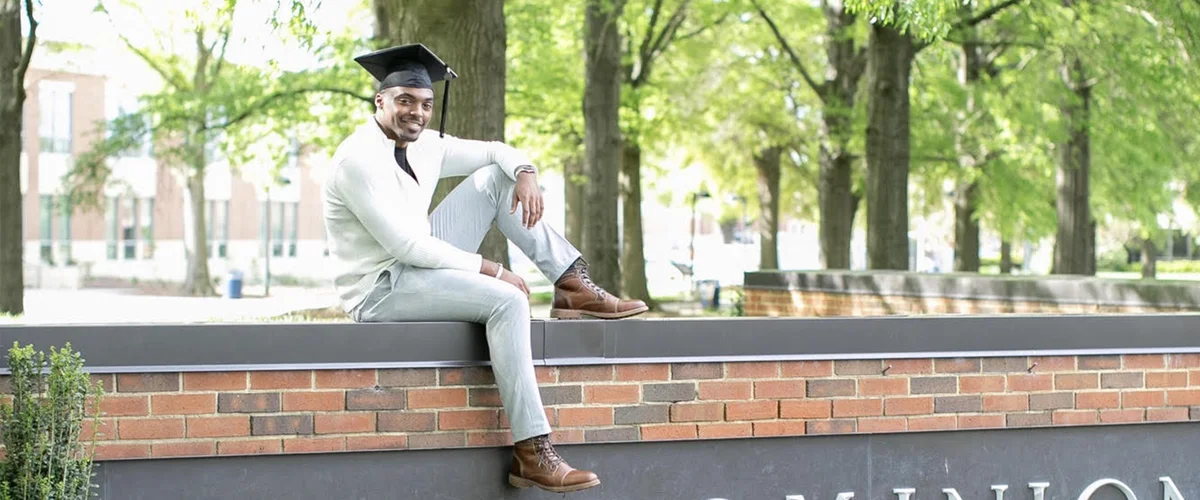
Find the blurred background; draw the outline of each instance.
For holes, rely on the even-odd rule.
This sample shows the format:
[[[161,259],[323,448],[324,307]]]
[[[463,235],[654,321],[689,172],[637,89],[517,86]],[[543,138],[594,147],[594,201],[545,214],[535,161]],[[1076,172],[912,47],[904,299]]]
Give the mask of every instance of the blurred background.
[[[337,309],[320,206],[321,182],[336,144],[372,114],[373,81],[351,58],[383,46],[422,42],[456,70],[445,132],[464,138],[507,141],[535,157],[548,207],[545,222],[564,232],[589,257],[597,283],[621,295],[649,300],[656,315],[727,314],[747,272],[763,270],[879,270],[1021,276],[1080,275],[1118,279],[1191,280],[1200,275],[1196,209],[1200,204],[1198,44],[1200,3],[1162,0],[756,0],[190,0],[163,2],[116,0],[9,0],[0,5],[0,74],[7,75],[0,92],[0,313],[10,322],[219,321],[272,318],[344,320]],[[522,254],[493,233],[480,251],[522,273],[534,288],[535,315],[545,316],[552,287]],[[461,179],[445,179],[434,202]]]

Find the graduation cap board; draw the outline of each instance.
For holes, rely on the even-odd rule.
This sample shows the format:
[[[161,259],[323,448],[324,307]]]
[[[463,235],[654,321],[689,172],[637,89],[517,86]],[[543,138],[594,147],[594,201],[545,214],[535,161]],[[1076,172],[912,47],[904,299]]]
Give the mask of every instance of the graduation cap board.
[[[379,50],[355,57],[354,60],[370,73],[380,83],[379,90],[398,86],[414,88],[433,88],[433,83],[445,80],[439,133],[444,137],[450,80],[459,76],[448,65],[422,44],[409,44]]]

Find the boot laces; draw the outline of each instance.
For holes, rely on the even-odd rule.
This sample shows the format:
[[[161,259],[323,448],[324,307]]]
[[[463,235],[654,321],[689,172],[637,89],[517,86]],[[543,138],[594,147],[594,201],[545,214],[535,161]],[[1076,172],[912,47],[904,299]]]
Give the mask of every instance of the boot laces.
[[[538,461],[539,467],[544,466],[548,466],[555,468],[565,460],[559,456],[547,438],[534,440],[535,449],[538,456]]]
[[[578,271],[580,280],[584,285],[586,287],[602,298],[605,296],[606,292],[592,281],[589,276],[587,268],[581,267]]]

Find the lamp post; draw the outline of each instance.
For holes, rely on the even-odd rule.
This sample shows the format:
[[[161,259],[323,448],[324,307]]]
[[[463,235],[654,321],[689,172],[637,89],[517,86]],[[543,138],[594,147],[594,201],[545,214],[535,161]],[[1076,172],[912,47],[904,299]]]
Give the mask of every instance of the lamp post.
[[[689,277],[691,281],[690,286],[694,295],[695,291],[695,277],[694,273],[695,257],[696,217],[697,218],[696,210],[697,198],[709,198],[712,196],[706,191],[702,191],[691,194],[691,232],[689,246]]]
[[[266,205],[265,214],[266,232],[264,240],[264,274],[265,278],[264,283],[264,297],[269,296],[269,291],[271,279],[270,263],[271,255],[271,238],[272,228],[271,205],[271,190],[274,185],[286,186],[292,182],[285,176],[276,176],[273,183],[267,185],[265,192]]]

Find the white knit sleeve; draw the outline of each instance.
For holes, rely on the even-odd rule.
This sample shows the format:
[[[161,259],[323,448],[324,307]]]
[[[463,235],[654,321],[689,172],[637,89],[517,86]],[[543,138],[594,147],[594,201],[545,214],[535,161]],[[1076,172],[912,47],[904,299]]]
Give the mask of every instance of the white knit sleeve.
[[[441,172],[441,177],[452,177],[469,175],[475,171],[486,166],[498,165],[510,179],[516,180],[517,176],[516,169],[523,165],[532,165],[531,160],[524,152],[507,144],[497,141],[484,141],[463,139],[447,135],[441,139],[444,150]]]
[[[482,262],[482,255],[464,251],[421,230],[422,225],[415,220],[416,214],[405,214],[403,205],[397,201],[404,199],[398,183],[357,163],[351,157],[347,157],[336,167],[337,171],[333,178],[342,201],[357,217],[369,233],[392,255],[399,261],[416,267],[431,268],[447,268],[479,273]]]

